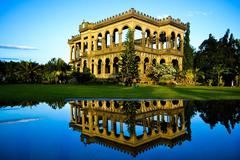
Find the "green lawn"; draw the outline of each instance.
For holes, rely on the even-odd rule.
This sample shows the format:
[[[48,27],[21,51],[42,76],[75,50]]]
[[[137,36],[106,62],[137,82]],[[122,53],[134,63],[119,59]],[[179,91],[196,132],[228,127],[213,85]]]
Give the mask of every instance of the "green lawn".
[[[137,87],[126,87],[114,85],[43,85],[37,84],[35,85],[0,85],[0,101],[25,101],[30,100],[43,101],[47,101],[62,100],[66,98],[91,97],[100,98],[179,98],[183,99],[206,100],[226,100],[224,99],[240,100],[240,88],[218,87],[181,87],[151,86],[147,86],[145,85]]]

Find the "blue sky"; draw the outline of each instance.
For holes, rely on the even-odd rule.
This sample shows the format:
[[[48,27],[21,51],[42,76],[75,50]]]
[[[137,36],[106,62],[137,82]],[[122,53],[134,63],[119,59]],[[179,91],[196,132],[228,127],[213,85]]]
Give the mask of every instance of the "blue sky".
[[[0,0],[0,58],[6,60],[10,58],[22,60],[29,60],[41,63],[45,63],[53,57],[60,57],[69,63],[69,48],[66,41],[73,35],[78,34],[78,26],[83,20],[94,22],[111,16],[127,10],[133,8],[157,18],[161,18],[170,15],[174,18],[179,18],[185,23],[190,21],[191,27],[191,43],[196,49],[204,39],[208,38],[209,33],[211,33],[217,38],[222,37],[227,29],[228,27],[236,38],[240,38],[240,0],[185,0],[120,0],[122,1],[108,0],[53,0]]]

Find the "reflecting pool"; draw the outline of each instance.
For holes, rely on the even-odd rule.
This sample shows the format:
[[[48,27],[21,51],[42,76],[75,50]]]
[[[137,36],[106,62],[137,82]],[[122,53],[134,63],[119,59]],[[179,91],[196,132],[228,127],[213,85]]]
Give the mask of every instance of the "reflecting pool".
[[[93,99],[74,98],[63,101],[51,102],[33,102],[35,101],[7,103],[0,101],[0,160],[21,159],[27,160],[30,159],[74,159],[145,159],[206,159],[240,159],[239,145],[240,143],[240,101],[190,101],[177,99]]]

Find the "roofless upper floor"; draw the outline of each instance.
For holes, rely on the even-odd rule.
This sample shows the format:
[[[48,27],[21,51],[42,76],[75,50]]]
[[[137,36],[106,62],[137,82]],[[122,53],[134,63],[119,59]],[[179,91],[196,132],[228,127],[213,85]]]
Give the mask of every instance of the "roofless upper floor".
[[[135,10],[136,9],[131,8],[131,9],[127,11],[94,23],[88,22],[82,22],[79,26],[79,30],[80,34],[73,36],[72,37],[68,42],[70,44],[74,43],[76,41],[80,40],[85,37],[85,36],[90,34],[94,37],[97,37],[100,32],[104,37],[104,34],[107,30],[110,34],[110,35],[114,34],[114,30],[118,30],[121,33],[124,28],[128,27],[128,28],[133,30],[136,28],[141,28],[142,32],[149,31],[149,34],[152,35],[156,34],[160,36],[161,32],[165,32],[168,37],[168,34],[170,38],[172,32],[174,31],[176,35],[180,34],[182,38],[184,34],[184,32],[187,28],[187,25],[183,23],[180,19],[175,19],[170,16],[167,17],[162,19],[158,19],[143,13]]]

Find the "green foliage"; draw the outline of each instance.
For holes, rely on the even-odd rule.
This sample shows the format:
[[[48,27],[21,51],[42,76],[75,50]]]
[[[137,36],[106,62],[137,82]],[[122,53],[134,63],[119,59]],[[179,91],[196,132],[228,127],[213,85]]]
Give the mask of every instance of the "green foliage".
[[[71,77],[75,78],[76,79],[78,83],[86,83],[94,79],[95,78],[94,75],[92,75],[89,68],[84,68],[83,72],[73,71],[71,75]]]
[[[48,63],[44,65],[38,64],[39,63],[29,61],[15,62],[9,61],[11,62],[1,62],[0,60],[0,83],[39,83],[43,82],[52,83],[66,83],[68,77],[67,73],[70,69],[70,66],[63,61],[62,59],[58,58],[59,59],[53,58]]]
[[[230,34],[230,30],[228,29],[223,37],[218,40],[217,40],[210,34],[208,39],[204,40],[200,46],[198,51],[194,58],[194,67],[200,69],[200,71],[205,73],[205,78],[200,81],[202,83],[209,84],[217,86],[222,85],[223,83],[227,86],[230,86],[233,81],[235,81],[236,77],[240,75],[238,69],[240,65],[239,57],[240,47],[239,40],[234,39],[233,34]]]
[[[121,53],[121,58],[119,66],[120,68],[120,73],[121,81],[127,86],[132,86],[133,83],[138,79],[139,79],[138,62],[136,58],[136,56],[134,46],[133,32],[129,30],[127,34],[126,40],[125,49],[123,53],[122,55]]]
[[[173,66],[169,65],[162,64],[158,64],[154,66],[148,66],[146,71],[147,77],[151,78],[151,80],[153,80],[157,82],[161,81],[160,80],[160,79],[165,80],[169,80],[174,79],[177,72],[175,68]]]
[[[50,83],[66,83],[67,79],[67,71],[71,70],[70,69],[70,66],[64,62],[61,58],[55,59],[57,58],[52,58],[45,66],[45,70],[43,78],[49,82]]]
[[[38,63],[32,62],[31,61],[29,62],[23,61],[19,63],[16,73],[20,76],[21,80],[25,82],[26,83],[33,83],[40,82],[41,80],[42,71],[40,65],[36,64]]]
[[[183,68],[186,72],[186,70],[193,69],[193,56],[194,50],[193,48],[190,44],[190,23],[187,23],[187,29],[185,33],[184,40],[184,51],[183,64]]]

